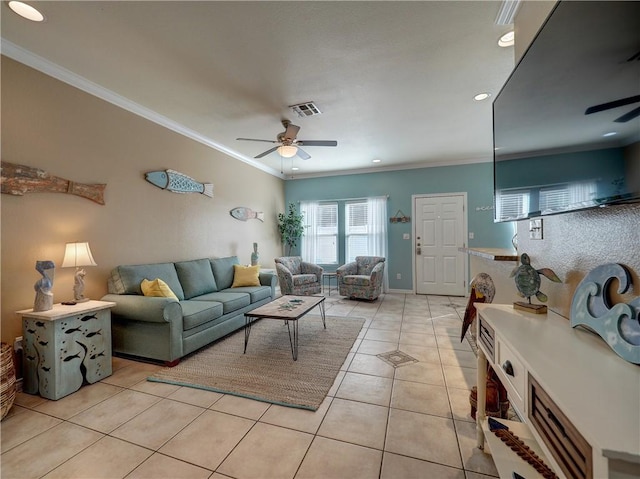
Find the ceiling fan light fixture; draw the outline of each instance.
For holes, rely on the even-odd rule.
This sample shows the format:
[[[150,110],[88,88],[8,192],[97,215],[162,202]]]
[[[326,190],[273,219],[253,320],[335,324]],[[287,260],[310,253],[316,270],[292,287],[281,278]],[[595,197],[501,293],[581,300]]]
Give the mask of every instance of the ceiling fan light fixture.
[[[290,158],[294,157],[297,153],[297,147],[292,145],[283,145],[279,147],[278,146],[277,150],[280,155],[281,156],[285,158]]]

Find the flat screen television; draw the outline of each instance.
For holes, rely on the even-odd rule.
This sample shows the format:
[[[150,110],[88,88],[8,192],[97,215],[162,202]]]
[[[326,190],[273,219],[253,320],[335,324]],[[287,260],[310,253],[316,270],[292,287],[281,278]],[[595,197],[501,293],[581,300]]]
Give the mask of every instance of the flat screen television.
[[[494,162],[494,222],[510,221],[619,203],[640,201],[640,1],[561,1],[555,7],[493,102]]]

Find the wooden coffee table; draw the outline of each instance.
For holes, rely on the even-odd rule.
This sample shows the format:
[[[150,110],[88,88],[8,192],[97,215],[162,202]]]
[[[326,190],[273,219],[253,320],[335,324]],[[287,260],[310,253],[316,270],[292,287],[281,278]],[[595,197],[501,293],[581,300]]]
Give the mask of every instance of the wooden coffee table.
[[[315,307],[319,305],[324,328],[326,329],[324,302],[325,296],[303,296],[285,295],[275,300],[249,312],[245,313],[245,332],[244,353],[246,353],[248,343],[252,324],[256,319],[272,319],[283,320],[287,325],[292,353],[293,359],[296,362],[298,354],[298,320],[301,318]],[[290,327],[289,322],[293,322],[293,328]]]

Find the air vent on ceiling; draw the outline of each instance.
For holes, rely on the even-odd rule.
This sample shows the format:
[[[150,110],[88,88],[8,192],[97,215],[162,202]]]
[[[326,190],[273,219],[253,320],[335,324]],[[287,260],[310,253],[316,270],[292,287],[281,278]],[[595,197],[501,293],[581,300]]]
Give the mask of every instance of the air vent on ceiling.
[[[515,16],[517,12],[521,2],[521,0],[503,0],[499,11],[494,24],[501,25],[508,25],[513,24]]]
[[[306,117],[313,116],[321,114],[321,112],[317,106],[312,102],[306,102],[298,104],[289,106],[299,117]]]

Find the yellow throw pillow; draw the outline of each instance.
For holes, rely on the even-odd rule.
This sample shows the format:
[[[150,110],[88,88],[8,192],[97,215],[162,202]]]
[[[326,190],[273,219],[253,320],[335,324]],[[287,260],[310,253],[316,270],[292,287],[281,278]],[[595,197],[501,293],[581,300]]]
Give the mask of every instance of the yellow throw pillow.
[[[163,280],[157,278],[151,281],[146,279],[142,281],[140,286],[144,296],[157,297],[163,297],[172,298],[178,300],[177,296],[173,292],[170,288]]]
[[[245,266],[234,264],[234,280],[232,286],[232,288],[247,286],[260,286],[259,275],[259,265],[253,266]]]

